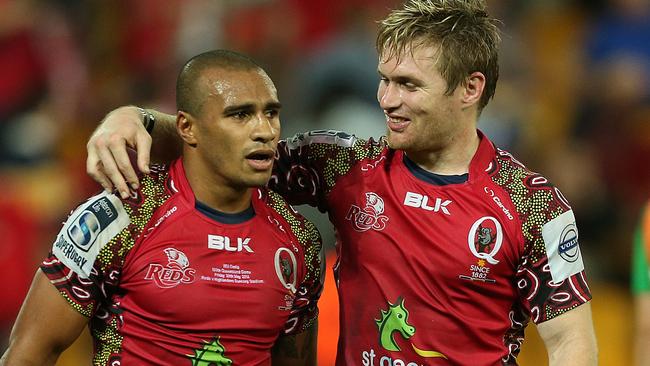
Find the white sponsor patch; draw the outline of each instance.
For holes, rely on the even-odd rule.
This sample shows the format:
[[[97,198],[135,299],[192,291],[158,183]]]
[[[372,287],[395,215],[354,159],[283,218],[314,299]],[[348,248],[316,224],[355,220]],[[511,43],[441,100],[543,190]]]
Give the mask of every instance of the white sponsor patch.
[[[543,226],[542,232],[553,282],[558,283],[573,275],[582,271],[584,267],[578,243],[578,232],[574,216],[571,209],[550,221]]]
[[[102,248],[130,223],[130,219],[118,197],[112,194],[104,192],[92,197],[73,211],[69,218],[57,236],[52,249],[54,255],[63,263],[82,278],[88,278],[90,274],[96,258]]]

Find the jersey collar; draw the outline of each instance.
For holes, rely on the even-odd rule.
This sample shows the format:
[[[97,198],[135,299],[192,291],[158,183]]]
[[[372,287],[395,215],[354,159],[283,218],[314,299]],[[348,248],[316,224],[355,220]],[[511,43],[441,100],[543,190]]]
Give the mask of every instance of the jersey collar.
[[[260,200],[261,194],[259,189],[253,189],[251,197],[251,206],[247,209],[239,213],[232,214],[224,213],[209,207],[202,203],[197,201],[187,178],[182,160],[182,157],[173,161],[170,169],[171,175],[169,183],[169,188],[175,193],[180,195],[188,204],[188,206],[208,217],[211,219],[224,224],[238,224],[249,220],[254,217],[259,205],[258,201]]]

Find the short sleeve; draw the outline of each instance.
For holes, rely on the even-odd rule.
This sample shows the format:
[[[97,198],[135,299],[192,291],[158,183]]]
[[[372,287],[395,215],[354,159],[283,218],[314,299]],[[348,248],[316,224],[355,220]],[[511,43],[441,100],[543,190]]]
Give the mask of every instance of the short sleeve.
[[[90,318],[96,311],[100,304],[106,300],[108,291],[117,285],[120,269],[122,264],[121,257],[116,255],[108,256],[104,255],[108,249],[114,250],[129,233],[127,229],[130,223],[130,218],[119,198],[112,194],[104,192],[92,197],[83,203],[72,212],[57,235],[48,257],[43,260],[40,267],[49,280],[77,311]]]
[[[303,249],[303,273],[302,280],[296,288],[296,294],[290,314],[290,315],[285,325],[284,334],[297,334],[306,330],[311,327],[318,317],[318,310],[317,303],[322,293],[324,278],[324,259],[322,249],[322,240],[320,234],[314,224],[295,213],[295,220],[291,220],[292,231],[298,240]]]
[[[323,212],[327,211],[327,197],[340,177],[344,176],[359,162],[379,156],[384,150],[385,145],[382,141],[364,140],[340,131],[326,130],[317,130],[295,135],[289,139],[281,141],[278,145],[278,152],[272,176],[269,182],[269,187],[281,195],[291,204],[307,204],[317,207]]]
[[[585,277],[584,266],[580,249],[578,230],[573,212],[563,199],[558,199],[559,191],[554,188],[544,189],[541,195],[546,197],[544,205],[537,203],[531,205],[528,220],[523,222],[522,230],[527,241],[526,246],[529,250],[517,272],[517,286],[524,304],[529,309],[532,320],[536,323],[544,322],[573,309],[591,300],[592,296]]]

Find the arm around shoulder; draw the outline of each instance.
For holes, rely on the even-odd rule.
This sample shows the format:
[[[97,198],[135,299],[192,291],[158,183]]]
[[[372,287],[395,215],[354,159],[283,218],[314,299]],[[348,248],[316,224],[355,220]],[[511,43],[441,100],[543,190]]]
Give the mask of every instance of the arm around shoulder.
[[[30,289],[23,304],[12,330],[7,350],[0,361],[0,365],[5,366],[22,365],[54,365],[59,355],[75,341],[88,322],[87,318],[73,309],[39,268],[34,278]]]
[[[87,173],[109,192],[116,188],[124,199],[129,196],[129,186],[135,189],[138,184],[138,177],[128,154],[128,149],[134,149],[137,153],[137,166],[141,172],[148,172],[150,157],[157,161],[170,161],[179,156],[181,151],[182,142],[176,131],[175,116],[166,114],[151,110],[146,111],[134,106],[124,106],[111,111],[102,121],[90,138],[87,144],[88,155],[86,165]],[[144,122],[151,128],[149,132],[145,127]]]
[[[538,331],[545,344],[548,353],[550,366],[595,366],[598,362],[598,352],[595,334],[592,319],[591,303],[587,302],[565,313],[547,321],[537,325]]]

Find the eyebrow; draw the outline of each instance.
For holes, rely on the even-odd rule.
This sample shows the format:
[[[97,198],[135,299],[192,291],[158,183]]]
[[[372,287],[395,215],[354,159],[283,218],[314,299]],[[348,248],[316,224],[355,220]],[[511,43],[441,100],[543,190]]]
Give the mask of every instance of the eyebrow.
[[[380,70],[376,70],[380,76],[380,77],[390,79],[396,81],[394,82],[403,83],[412,83],[416,85],[422,85],[423,83],[420,79],[405,75],[396,75],[391,77],[384,75]]]
[[[397,74],[392,76],[388,76],[381,72],[381,70],[377,69],[377,72],[381,77],[394,79],[398,80],[402,80],[419,81],[419,79],[414,77],[407,74]]]
[[[255,110],[255,104],[251,103],[243,104],[225,107],[222,114],[226,115],[235,114],[241,112],[250,112]],[[280,110],[282,107],[281,103],[277,102],[269,102],[264,105],[264,110]]]

